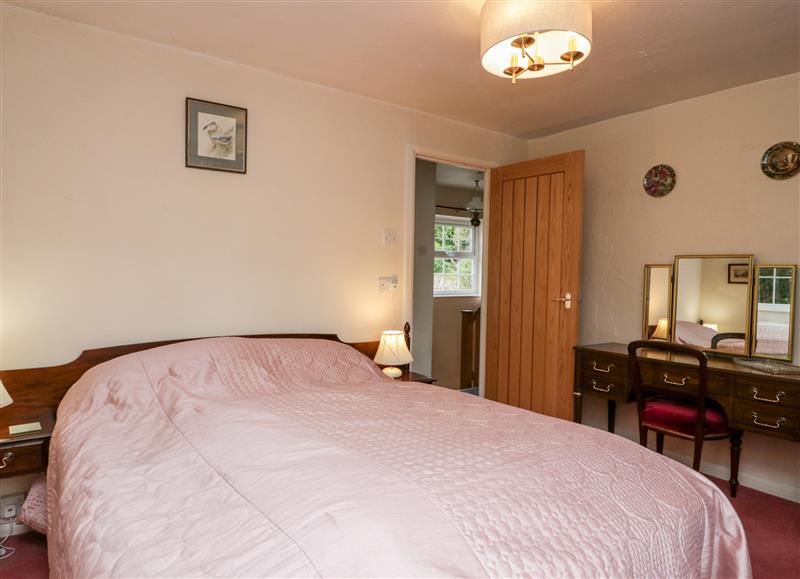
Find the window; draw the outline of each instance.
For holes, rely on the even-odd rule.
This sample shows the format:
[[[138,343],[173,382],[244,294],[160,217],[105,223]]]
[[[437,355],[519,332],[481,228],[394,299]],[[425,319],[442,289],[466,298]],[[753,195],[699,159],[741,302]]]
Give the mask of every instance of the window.
[[[461,295],[480,295],[480,228],[472,226],[466,218],[443,216],[436,216],[434,231],[434,296]]]
[[[776,310],[783,310],[788,311],[791,299],[792,279],[792,272],[790,268],[761,268],[758,283],[758,300],[759,304],[768,304],[778,306]]]

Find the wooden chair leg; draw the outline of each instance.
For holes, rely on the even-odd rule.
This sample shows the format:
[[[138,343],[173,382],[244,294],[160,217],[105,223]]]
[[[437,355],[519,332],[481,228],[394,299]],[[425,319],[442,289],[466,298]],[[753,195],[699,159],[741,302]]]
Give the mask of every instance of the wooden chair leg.
[[[660,432],[656,432],[656,437],[657,451],[659,454],[663,454],[664,442],[664,434]]]
[[[701,461],[702,451],[704,440],[702,437],[696,437],[694,441],[694,452],[693,463],[692,468],[699,472],[700,465]]]
[[[735,498],[739,483],[738,478],[739,462],[741,451],[743,431],[737,430],[731,432],[730,439],[730,477],[729,481],[730,489],[730,497]]]
[[[649,446],[648,445],[648,431],[646,427],[642,426],[640,426],[640,444],[645,447]]]

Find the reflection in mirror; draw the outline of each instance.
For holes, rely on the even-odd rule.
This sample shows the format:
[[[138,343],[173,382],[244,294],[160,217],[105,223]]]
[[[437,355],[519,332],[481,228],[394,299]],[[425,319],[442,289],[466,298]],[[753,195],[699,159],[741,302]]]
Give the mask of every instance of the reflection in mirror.
[[[673,341],[727,354],[748,355],[750,348],[749,332],[750,322],[750,292],[752,277],[753,255],[731,256],[677,256],[675,263],[675,295],[674,300],[675,322],[672,331]]]
[[[643,339],[669,340],[669,323],[672,300],[672,265],[645,265],[644,276],[644,302],[643,325]]]
[[[756,267],[755,316],[755,330],[753,355],[791,361],[792,357],[793,311],[796,266],[769,266],[765,265]]]

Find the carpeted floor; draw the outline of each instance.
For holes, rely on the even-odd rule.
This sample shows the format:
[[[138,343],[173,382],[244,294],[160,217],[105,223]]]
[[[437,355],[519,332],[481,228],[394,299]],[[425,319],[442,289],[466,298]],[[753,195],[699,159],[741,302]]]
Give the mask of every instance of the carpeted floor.
[[[740,486],[736,498],[732,502],[740,516],[745,528],[749,543],[754,579],[798,579],[800,575],[800,504]],[[39,579],[48,577],[47,548],[45,537],[36,533],[29,533],[8,539],[7,545],[18,550],[9,558],[0,561],[0,576],[4,579]],[[711,478],[727,493],[729,488],[726,482]]]

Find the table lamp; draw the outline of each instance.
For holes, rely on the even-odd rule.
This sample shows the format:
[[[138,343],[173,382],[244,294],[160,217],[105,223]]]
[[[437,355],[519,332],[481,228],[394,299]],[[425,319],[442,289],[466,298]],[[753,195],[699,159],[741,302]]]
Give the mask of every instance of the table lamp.
[[[377,364],[388,366],[382,370],[388,376],[392,378],[399,378],[402,374],[402,370],[396,367],[398,365],[404,365],[410,363],[413,359],[406,344],[404,332],[396,330],[392,330],[382,332],[379,346],[376,354],[374,360]]]
[[[668,340],[668,331],[669,323],[668,318],[660,318],[657,323],[656,328],[651,336],[651,339],[658,340]]]
[[[10,405],[13,401],[13,400],[4,386],[1,379],[0,382],[0,408]]]

